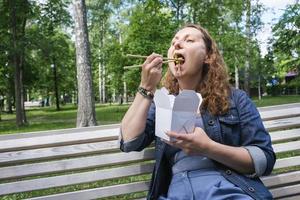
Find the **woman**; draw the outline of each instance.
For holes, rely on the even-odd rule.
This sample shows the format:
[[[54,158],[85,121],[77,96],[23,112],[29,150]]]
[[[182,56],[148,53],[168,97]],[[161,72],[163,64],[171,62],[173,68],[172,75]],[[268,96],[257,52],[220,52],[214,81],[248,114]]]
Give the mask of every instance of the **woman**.
[[[132,104],[122,120],[120,145],[122,151],[141,151],[154,140],[156,148],[155,156],[156,162],[148,195],[148,199],[176,199],[180,200],[187,199],[215,200],[224,199],[272,199],[272,195],[257,177],[270,174],[273,168],[276,159],[271,144],[270,136],[263,126],[259,113],[247,95],[241,91],[230,87],[225,65],[215,43],[207,31],[198,25],[186,25],[175,34],[168,52],[168,58],[178,57],[185,61],[178,63],[169,63],[169,67],[163,82],[164,87],[168,89],[169,93],[176,96],[183,89],[193,90],[202,94],[203,100],[193,133],[181,134],[170,131],[166,134],[175,139],[171,142],[167,142],[155,136],[155,106],[152,100],[156,87],[159,83],[162,76],[162,57],[157,54],[150,55],[143,64],[140,87]]]

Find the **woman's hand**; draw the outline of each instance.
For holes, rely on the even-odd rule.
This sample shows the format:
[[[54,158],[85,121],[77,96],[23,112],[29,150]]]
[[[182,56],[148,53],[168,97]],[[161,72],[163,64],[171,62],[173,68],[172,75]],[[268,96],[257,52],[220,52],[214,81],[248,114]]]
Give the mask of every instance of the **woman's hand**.
[[[241,173],[251,174],[255,171],[253,161],[249,153],[245,148],[241,147],[236,147],[222,144],[214,141],[207,136],[203,129],[196,127],[193,133],[185,134],[181,134],[169,131],[170,132],[165,133],[172,138],[176,139],[175,141],[171,142],[166,141],[166,143],[179,148],[183,150],[186,154],[191,155],[202,155],[219,162]]]
[[[149,56],[148,56],[142,67],[142,71],[141,80],[140,86],[146,89],[146,90],[154,92],[156,88],[156,87],[160,81],[162,76],[162,67],[163,61],[162,56],[158,54],[153,53]]]
[[[183,150],[186,154],[191,155],[200,155],[207,156],[206,154],[208,153],[211,146],[214,141],[209,138],[202,128],[196,127],[193,133],[185,134],[181,134],[174,132],[170,131],[166,133],[171,138],[172,138],[176,139],[172,142],[166,142],[171,145],[179,148]]]

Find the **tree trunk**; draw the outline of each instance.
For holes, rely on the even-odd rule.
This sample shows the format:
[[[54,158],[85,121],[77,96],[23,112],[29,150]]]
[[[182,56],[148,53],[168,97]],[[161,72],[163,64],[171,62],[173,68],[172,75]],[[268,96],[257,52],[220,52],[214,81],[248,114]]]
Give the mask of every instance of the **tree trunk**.
[[[98,80],[99,88],[98,86],[99,94],[99,103],[102,103],[102,85],[101,70],[101,61],[100,61],[99,62],[98,67]],[[102,58],[100,56],[99,59],[100,60]],[[101,51],[100,48],[99,51]]]
[[[235,64],[235,88],[238,89],[239,89],[239,73],[238,68]]]
[[[21,49],[22,49],[20,57],[20,82],[21,92],[20,90],[21,96],[20,94],[21,100],[21,111],[23,123],[22,124],[28,123],[27,122],[27,120],[25,110],[25,104],[24,106],[25,98],[25,92],[24,92],[25,90],[23,82],[24,62],[24,48],[22,45]],[[25,19],[23,26],[23,35],[25,35],[25,29],[26,21]]]
[[[28,9],[27,8],[28,4],[27,0],[22,0],[17,2],[15,1],[9,1],[10,19],[11,40],[13,49],[12,56],[12,62],[14,69],[14,73],[15,95],[16,121],[17,127],[24,125],[26,122],[25,111],[24,107],[23,78],[23,64],[24,46],[22,43],[25,33],[26,17]]]
[[[246,2],[246,11],[247,9],[246,18],[246,52],[245,51],[246,55],[245,67],[244,76],[244,89],[249,96],[250,94],[249,77],[250,59],[250,43],[251,39],[250,24],[251,6],[251,2],[252,1],[248,0]]]
[[[6,107],[4,109],[7,113],[11,114],[13,113],[12,106],[12,102],[13,92],[14,94],[12,86],[9,86],[9,87],[6,97]],[[9,80],[9,82],[12,82],[11,85],[14,85],[14,80]],[[9,79],[11,79],[10,77]]]
[[[56,60],[57,59],[53,58],[53,74],[54,88],[55,92],[56,104],[56,109],[57,111],[60,110],[60,106],[59,101],[60,100],[59,96],[58,85],[57,70]]]
[[[99,67],[98,65],[99,75],[98,73],[99,77],[99,102],[101,103],[105,103],[106,101],[105,95],[106,97],[105,90],[105,68],[104,64],[102,60],[102,58],[100,58]]]
[[[77,123],[77,127],[81,127],[92,126],[96,125],[95,109],[93,88],[92,83],[92,74],[90,60],[90,49],[89,45],[87,24],[86,13],[85,0],[74,0],[74,13],[75,25],[75,29],[76,61],[77,68],[78,94],[78,102]]]
[[[0,98],[0,122],[2,120],[1,116],[4,103],[4,98],[3,100],[1,96]]]
[[[104,60],[104,56],[102,50],[104,47],[104,38],[105,32],[104,28],[104,24],[101,20],[100,28],[101,26],[100,35],[100,47],[99,51],[100,56],[99,68],[99,99],[100,103],[105,103],[106,99],[105,88],[105,71]]]
[[[127,86],[126,81],[123,81],[123,89],[124,93],[123,94],[124,103],[127,103],[128,101],[127,90]]]
[[[258,99],[261,100],[261,77],[259,73],[258,86]]]

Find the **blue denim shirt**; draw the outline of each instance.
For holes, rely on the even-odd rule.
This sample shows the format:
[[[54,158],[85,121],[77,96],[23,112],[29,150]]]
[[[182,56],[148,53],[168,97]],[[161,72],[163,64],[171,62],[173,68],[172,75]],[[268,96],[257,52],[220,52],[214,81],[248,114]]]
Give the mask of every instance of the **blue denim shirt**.
[[[264,127],[258,111],[245,92],[236,89],[232,89],[232,94],[230,99],[231,105],[229,110],[225,115],[217,116],[213,116],[207,111],[202,113],[202,117],[205,131],[210,138],[217,142],[232,146],[242,146],[247,148],[254,162],[257,176],[249,176],[236,172],[226,166],[216,162],[218,169],[226,179],[241,188],[254,199],[263,200],[272,199],[272,195],[260,180],[258,176],[270,174],[274,166],[276,159],[275,154],[271,145],[271,140],[269,135]],[[155,106],[153,103],[149,110],[145,130],[141,135],[134,139],[125,143],[120,138],[120,149],[125,152],[134,151],[141,151],[155,140],[155,155],[156,163],[152,174],[152,178],[147,199],[152,200],[156,199],[161,195],[166,195],[172,176],[171,166],[164,156],[164,152],[166,144],[159,137],[155,137]]]

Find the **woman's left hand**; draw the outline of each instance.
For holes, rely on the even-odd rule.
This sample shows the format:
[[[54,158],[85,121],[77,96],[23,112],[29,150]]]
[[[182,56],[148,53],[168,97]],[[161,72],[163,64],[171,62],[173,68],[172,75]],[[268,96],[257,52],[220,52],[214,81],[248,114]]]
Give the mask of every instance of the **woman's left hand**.
[[[183,134],[178,133],[170,131],[166,132],[166,133],[169,137],[175,139],[172,141],[166,141],[168,144],[181,149],[187,154],[190,155],[201,155],[206,156],[206,155],[209,151],[209,149],[214,142],[214,141],[210,139],[202,128],[196,127],[193,133]]]

